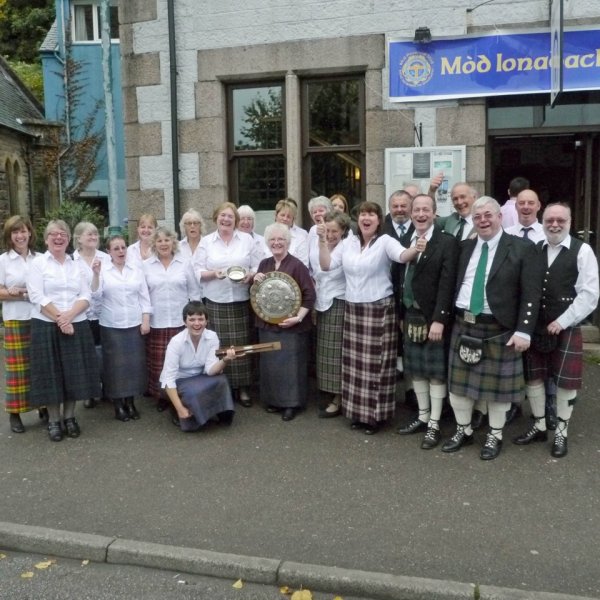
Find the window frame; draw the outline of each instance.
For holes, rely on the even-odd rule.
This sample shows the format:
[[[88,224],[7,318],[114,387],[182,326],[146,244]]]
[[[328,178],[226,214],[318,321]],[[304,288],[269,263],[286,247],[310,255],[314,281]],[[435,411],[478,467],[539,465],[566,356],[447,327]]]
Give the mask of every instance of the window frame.
[[[100,12],[100,2],[85,0],[73,0],[70,5],[70,26],[72,43],[79,44],[96,44],[101,43]],[[75,10],[76,6],[88,6],[92,8],[92,19],[93,39],[77,39],[76,35],[75,20]],[[110,0],[110,9],[117,9],[117,15],[118,13],[118,0]],[[120,37],[114,38],[111,37],[111,43],[120,43]]]

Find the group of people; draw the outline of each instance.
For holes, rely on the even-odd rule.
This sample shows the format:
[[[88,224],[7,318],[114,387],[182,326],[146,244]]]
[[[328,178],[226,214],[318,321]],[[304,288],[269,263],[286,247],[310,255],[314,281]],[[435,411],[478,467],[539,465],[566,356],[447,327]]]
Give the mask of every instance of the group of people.
[[[479,457],[488,461],[497,458],[503,446],[503,429],[525,396],[531,405],[532,426],[512,441],[519,446],[548,440],[547,429],[555,429],[550,455],[559,459],[568,453],[568,425],[582,379],[582,336],[579,324],[595,310],[599,298],[598,263],[590,246],[570,235],[572,213],[566,203],[547,204],[538,223],[541,203],[525,178],[515,178],[508,189],[512,201],[504,210],[494,198],[478,195],[468,183],[457,183],[450,191],[455,212],[446,218],[436,218],[434,197],[420,194],[413,198],[402,189],[390,197],[390,225],[405,247],[426,238],[426,249],[407,267],[398,284],[399,310],[403,325],[403,363],[406,380],[413,385],[419,414],[397,431],[404,435],[424,432],[421,448],[432,449],[440,443],[439,419],[447,395],[457,424],[455,434],[441,446],[443,452],[452,453],[474,442],[473,430],[482,423],[474,414],[486,415],[490,426]],[[406,232],[399,233],[401,223]]]
[[[450,192],[456,212],[445,218],[436,217],[435,179],[427,195],[415,190],[400,190],[391,195],[387,217],[376,202],[359,203],[353,223],[344,196],[312,198],[307,207],[314,224],[308,232],[296,225],[297,204],[289,197],[276,203],[274,221],[261,236],[254,231],[255,214],[250,207],[224,202],[213,211],[214,232],[204,235],[201,215],[192,208],[181,219],[182,240],[148,214],[138,218],[138,241],[128,247],[122,235],[110,236],[102,253],[97,229],[90,223],[78,224],[73,234],[74,254],[67,253],[72,234],[63,221],[51,221],[44,232],[45,254],[35,254],[33,229],[27,218],[12,216],[4,225],[5,254],[0,257],[0,293],[5,324],[6,374],[6,407],[13,432],[25,431],[19,414],[33,408],[47,408],[49,439],[56,441],[81,434],[74,412],[77,399],[92,407],[100,396],[111,399],[118,421],[139,419],[134,397],[144,394],[155,398],[158,410],[170,409],[173,421],[184,431],[196,431],[211,420],[231,425],[235,403],[252,406],[251,388],[258,380],[260,400],[266,410],[290,422],[308,403],[308,367],[313,347],[318,389],[322,395],[319,417],[346,416],[352,428],[371,436],[395,416],[398,354],[402,359],[406,387],[413,388],[419,414],[397,431],[404,435],[424,432],[421,447],[429,450],[441,443],[440,419],[447,397],[456,419],[456,433],[442,445],[442,452],[454,452],[473,442],[474,414],[486,415],[490,428],[479,456],[486,461],[499,456],[507,415],[527,396],[533,417],[531,428],[514,440],[518,445],[547,440],[548,390],[556,396],[556,427],[551,454],[559,458],[567,453],[568,423],[581,381],[582,338],[578,324],[594,310],[598,301],[598,266],[591,248],[570,235],[570,209],[565,204],[548,204],[538,224],[539,199],[521,180],[513,202],[517,220],[504,230],[502,208],[492,197],[478,196],[468,183],[456,183]],[[252,310],[250,295],[281,276],[292,280],[299,296],[291,312],[276,320]],[[280,350],[252,356],[242,349],[254,343],[280,345]]]

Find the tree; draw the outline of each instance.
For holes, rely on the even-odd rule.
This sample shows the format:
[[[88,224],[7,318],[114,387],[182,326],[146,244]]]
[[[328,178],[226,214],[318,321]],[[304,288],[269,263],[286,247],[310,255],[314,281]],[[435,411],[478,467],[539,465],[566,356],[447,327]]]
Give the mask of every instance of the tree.
[[[39,62],[39,47],[55,18],[55,11],[54,0],[0,0],[0,54],[4,55],[13,60],[30,63]]]
[[[244,126],[239,129],[244,139],[236,142],[236,148],[241,150],[248,149],[256,150],[261,149],[272,149],[281,147],[282,141],[282,111],[281,94],[279,90],[269,88],[266,99],[259,93],[251,103],[244,107]]]

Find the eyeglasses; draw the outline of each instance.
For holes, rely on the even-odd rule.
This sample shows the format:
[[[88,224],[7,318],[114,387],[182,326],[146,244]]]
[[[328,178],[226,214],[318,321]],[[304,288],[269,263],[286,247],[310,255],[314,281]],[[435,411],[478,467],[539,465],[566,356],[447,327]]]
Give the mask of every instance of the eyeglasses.
[[[544,218],[544,224],[548,224],[549,225],[555,222],[559,225],[563,225],[567,223],[568,219],[562,218]]]
[[[69,237],[67,233],[63,232],[52,232],[48,234],[48,236],[54,239],[57,238],[67,238]]]
[[[186,221],[184,224],[188,226],[192,225],[195,226],[201,225],[200,224],[200,222],[198,221]]]

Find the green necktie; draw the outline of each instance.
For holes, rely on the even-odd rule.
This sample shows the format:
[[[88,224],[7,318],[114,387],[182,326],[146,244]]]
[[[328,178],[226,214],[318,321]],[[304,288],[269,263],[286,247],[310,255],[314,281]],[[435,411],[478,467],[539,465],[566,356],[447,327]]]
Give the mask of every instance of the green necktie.
[[[488,245],[485,241],[482,246],[481,253],[476,269],[475,275],[474,277],[469,310],[473,315],[478,315],[483,311],[484,301],[485,279],[488,255]]]
[[[461,217],[459,221],[459,226],[456,232],[455,237],[461,242],[462,238],[466,222],[466,220],[465,219]]]
[[[403,303],[406,308],[412,308],[414,301],[414,297],[412,287],[412,281],[414,269],[414,265],[411,261],[407,266],[405,274],[403,293]]]

